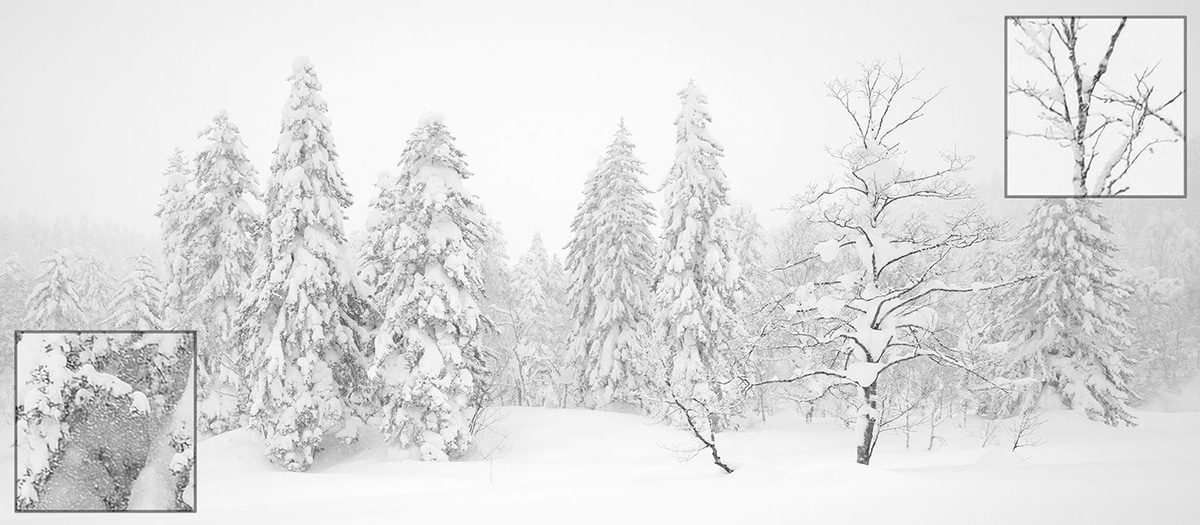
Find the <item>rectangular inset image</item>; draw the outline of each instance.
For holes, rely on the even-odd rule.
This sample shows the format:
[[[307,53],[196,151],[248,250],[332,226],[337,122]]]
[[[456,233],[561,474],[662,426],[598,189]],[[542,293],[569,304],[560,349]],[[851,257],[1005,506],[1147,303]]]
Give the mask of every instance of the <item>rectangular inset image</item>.
[[[16,404],[15,503],[17,512],[112,512],[117,511],[192,512],[195,508],[195,400],[196,336],[194,331],[18,331],[15,338]]]
[[[1186,197],[1185,117],[1186,105],[1186,18],[1182,16],[1075,17],[1013,16],[1005,17],[1005,197]]]

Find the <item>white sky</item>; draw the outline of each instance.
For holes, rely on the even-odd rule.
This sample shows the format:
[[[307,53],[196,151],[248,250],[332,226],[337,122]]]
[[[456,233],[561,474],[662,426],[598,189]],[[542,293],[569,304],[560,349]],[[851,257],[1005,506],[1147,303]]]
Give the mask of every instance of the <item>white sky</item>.
[[[768,227],[781,222],[775,209],[808,183],[825,179],[833,168],[823,149],[847,139],[847,121],[824,95],[822,82],[856,73],[856,62],[901,56],[910,67],[925,67],[925,89],[948,88],[906,138],[914,168],[942,148],[977,155],[974,173],[989,195],[1002,195],[1003,115],[1003,14],[1044,14],[1042,2],[1009,2],[991,7],[955,2],[667,2],[663,1],[527,2],[249,2],[218,0],[180,2],[156,1],[3,2],[0,6],[0,179],[1,215],[29,214],[49,219],[62,214],[86,214],[94,220],[110,220],[156,235],[155,207],[167,156],[174,146],[192,147],[196,134],[219,109],[227,109],[241,131],[264,181],[288,87],[285,80],[294,56],[310,55],[324,84],[342,167],[357,201],[349,213],[353,230],[361,227],[377,173],[395,164],[417,117],[429,110],[442,111],[477,176],[468,183],[505,230],[512,254],[522,252],[535,231],[542,232],[550,249],[564,245],[582,184],[623,115],[656,187],[672,161],[677,91],[692,77],[710,98],[714,136],[726,146],[725,168],[736,200],[751,203]],[[1180,1],[1058,3],[1055,11],[1102,14],[1123,11],[1178,14],[1197,10]]]
[[[1155,90],[1152,102],[1161,104],[1183,88],[1184,56],[1184,22],[1179,19],[1129,19],[1118,40],[1098,94],[1107,86],[1128,93],[1136,93],[1135,75],[1155,68],[1148,80]],[[1008,194],[1013,195],[1073,195],[1072,180],[1073,155],[1069,149],[1045,139],[1014,136],[1009,138],[1008,175]],[[1130,188],[1126,195],[1152,195],[1179,196],[1184,194],[1184,148],[1182,142],[1155,144],[1152,152],[1142,155],[1121,182]],[[1008,76],[1022,86],[1028,81],[1043,89],[1054,84],[1052,78],[1018,43],[1027,40],[1018,29],[1010,27],[1008,34]],[[1086,62],[1086,70],[1092,72],[1105,52],[1119,19],[1090,19],[1082,21],[1083,27],[1080,32],[1079,57]],[[1024,95],[1010,94],[1007,120],[1010,129],[1021,132],[1042,132],[1048,123],[1039,118],[1041,107]],[[1139,147],[1150,140],[1171,139],[1174,135],[1164,124],[1151,120],[1135,144]],[[1103,142],[1093,172],[1098,171],[1122,136],[1110,131]],[[1178,101],[1163,113],[1178,125],[1183,126],[1183,103]],[[1103,110],[1111,106],[1097,102],[1096,106]],[[1068,61],[1059,54],[1060,67]],[[1113,115],[1126,115],[1126,110],[1119,110]]]

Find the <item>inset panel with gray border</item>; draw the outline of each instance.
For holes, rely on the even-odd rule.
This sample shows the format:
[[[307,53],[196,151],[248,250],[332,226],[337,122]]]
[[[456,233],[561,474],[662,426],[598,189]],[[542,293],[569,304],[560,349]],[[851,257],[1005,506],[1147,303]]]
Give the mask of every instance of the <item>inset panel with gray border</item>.
[[[1005,18],[1005,121],[1005,197],[1185,197],[1186,21],[1184,16],[1075,17],[1013,16]]]
[[[17,512],[111,512],[115,511],[186,512],[195,511],[195,403],[196,333],[191,331],[17,331],[15,339],[16,458],[15,467],[15,499]]]

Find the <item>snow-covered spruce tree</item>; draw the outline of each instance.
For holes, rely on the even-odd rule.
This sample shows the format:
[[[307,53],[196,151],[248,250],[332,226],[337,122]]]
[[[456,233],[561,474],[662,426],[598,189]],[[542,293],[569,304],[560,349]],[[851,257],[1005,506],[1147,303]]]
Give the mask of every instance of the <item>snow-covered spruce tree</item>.
[[[510,267],[507,251],[507,243],[499,224],[489,219],[487,228],[490,238],[477,252],[476,256],[480,266],[483,284],[483,295],[480,299],[481,321],[479,346],[485,366],[481,367],[484,375],[475,374],[477,409],[473,422],[477,424],[486,416],[486,407],[519,404],[521,379],[516,375],[517,367],[514,363],[521,338],[529,321],[523,317],[523,304],[516,290],[514,272]]]
[[[732,382],[740,365],[736,345],[745,332],[736,312],[745,295],[746,285],[737,256],[736,231],[729,202],[726,176],[719,164],[724,149],[712,138],[708,128],[711,118],[706,107],[707,99],[691,81],[679,94],[683,107],[675,122],[677,131],[675,159],[664,185],[663,227],[654,290],[657,308],[656,337],[664,350],[667,369],[659,373],[670,378],[661,382],[671,385],[669,395],[692,404],[703,414],[702,421],[718,430],[730,426],[729,416],[740,411],[740,393]]]
[[[1045,199],[1031,213],[1022,246],[1023,255],[1030,264],[1045,273],[1012,289],[1006,299],[1008,324],[1000,336],[1013,344],[1011,359],[1015,377],[1032,379],[1033,385],[1025,399],[1035,403],[1045,390],[1053,392],[1066,406],[1083,410],[1089,417],[1111,425],[1134,424],[1126,405],[1134,396],[1127,385],[1131,377],[1124,348],[1128,348],[1130,327],[1126,319],[1126,301],[1132,292],[1110,260],[1117,249],[1110,240],[1110,228],[1096,201],[1077,199]]]
[[[1156,267],[1146,267],[1139,271],[1125,273],[1132,292],[1128,304],[1127,318],[1133,329],[1129,332],[1132,381],[1126,382],[1130,389],[1138,394],[1138,400],[1130,400],[1130,406],[1135,406],[1134,401],[1146,401],[1167,393],[1179,392],[1196,374],[1196,338],[1196,313],[1189,307],[1186,281],[1180,278],[1162,277]]]
[[[784,276],[785,268],[764,268],[768,246],[766,234],[753,209],[749,204],[733,204],[733,221],[736,233],[736,251],[747,286],[746,299],[737,312],[750,335],[744,346],[748,359],[744,362],[748,377],[759,378],[771,375],[771,369],[782,366],[786,370],[794,369],[794,365],[789,367],[787,355],[790,351],[778,352],[768,348],[770,341],[776,334],[771,334],[780,312],[774,308],[781,291],[792,288],[787,282],[793,276]],[[747,402],[763,422],[772,413],[781,389],[757,389],[748,393]],[[793,233],[786,227],[774,235],[772,240],[779,242]],[[788,256],[795,254],[789,251]]]
[[[540,234],[535,234],[530,246],[513,271],[513,290],[519,302],[516,306],[518,324],[514,333],[517,339],[511,361],[517,381],[517,405],[565,406],[570,403],[567,385],[575,380],[566,346],[567,324],[565,274],[557,259],[549,255]]]
[[[765,232],[753,208],[747,204],[736,204],[732,213],[736,234],[736,242],[738,258],[743,269],[743,273],[753,274],[763,259],[763,251],[765,247]]]
[[[67,250],[59,250],[42,260],[43,268],[35,283],[26,303],[26,312],[23,327],[29,329],[44,329],[77,330],[86,328],[87,321],[78,292],[78,287],[74,272],[68,262],[73,258]]]
[[[645,386],[647,367],[645,348],[652,319],[650,311],[654,244],[649,228],[656,214],[646,197],[648,191],[641,181],[646,175],[641,160],[634,155],[634,145],[622,120],[611,144],[585,182],[584,194],[572,224],[572,240],[568,243],[567,270],[570,281],[568,293],[573,322],[569,344],[580,371],[579,385],[585,405],[599,408],[612,402],[635,403]]]
[[[183,302],[182,286],[188,272],[189,248],[183,241],[183,228],[191,220],[188,208],[192,173],[181,149],[176,148],[168,159],[168,166],[164,172],[165,183],[160,195],[160,202],[155,214],[159,218],[166,277],[164,293],[164,320],[167,326],[174,328],[188,328],[187,323],[181,318],[185,309]]]
[[[365,234],[359,254],[358,265],[359,276],[370,291],[373,297],[380,292],[383,282],[391,272],[394,258],[387,244],[396,234],[389,229],[395,224],[387,220],[397,203],[399,197],[397,193],[403,190],[396,183],[396,174],[389,169],[379,174],[375,183],[376,194],[369,203]]]
[[[115,280],[112,274],[112,268],[96,251],[90,250],[81,254],[78,261],[76,279],[80,302],[88,322],[92,324],[98,324],[107,317],[115,289]]]
[[[121,281],[111,306],[114,310],[104,323],[105,329],[130,330],[161,330],[164,326],[162,307],[163,292],[158,270],[148,256],[141,255],[134,258],[134,268]]]
[[[238,426],[238,400],[245,397],[239,394],[239,348],[234,343],[234,324],[244,289],[248,286],[253,269],[255,252],[263,227],[260,218],[249,203],[258,196],[257,173],[247,156],[238,128],[222,110],[199,135],[205,142],[195,159],[194,188],[187,203],[188,219],[182,225],[182,239],[190,251],[186,275],[181,276],[182,294],[181,301],[191,328],[197,329],[199,338],[199,370],[200,422],[202,430],[215,434]]]
[[[1129,384],[1143,402],[1150,402],[1160,395],[1177,393],[1200,376],[1200,331],[1195,328],[1200,325],[1200,275],[1194,269],[1200,266],[1200,210],[1184,201],[1165,202],[1160,200],[1148,199],[1143,201],[1124,201],[1120,207],[1106,210],[1114,227],[1114,243],[1122,247],[1121,256],[1130,268],[1141,268],[1135,273],[1131,272],[1134,293],[1127,318],[1135,329],[1131,332],[1135,381]]]
[[[924,173],[905,167],[893,133],[920,117],[932,97],[915,97],[913,107],[902,107],[902,100],[910,100],[906,90],[920,75],[907,73],[899,62],[893,68],[878,62],[864,66],[861,77],[828,83],[828,94],[843,107],[854,123],[854,139],[833,154],[845,168],[823,188],[815,188],[798,198],[799,209],[806,212],[814,227],[832,233],[828,239],[816,245],[813,257],[834,265],[835,270],[820,280],[803,284],[783,298],[805,328],[791,344],[807,352],[822,354],[788,378],[764,380],[756,384],[797,383],[808,387],[814,400],[833,389],[847,389],[857,397],[857,463],[869,464],[880,429],[880,377],[889,368],[923,356],[942,363],[956,363],[947,343],[936,340],[938,321],[937,301],[942,294],[980,292],[1000,285],[949,285],[947,279],[964,278],[963,269],[952,263],[954,253],[994,239],[999,229],[977,209],[947,212],[938,226],[922,212],[922,207],[969,198],[969,189],[958,176],[969,160],[954,154],[944,154],[942,167]],[[836,266],[844,247],[853,254],[848,274]]]
[[[352,201],[340,170],[319,81],[309,59],[296,58],[290,77],[291,93],[282,111],[282,130],[276,149],[265,199],[267,228],[245,301],[240,309],[237,335],[245,361],[245,385],[249,389],[248,414],[252,425],[266,440],[266,456],[288,470],[303,471],[310,466],[323,439],[330,431],[345,439],[354,439],[361,422],[356,412],[365,383],[367,335],[362,323],[372,315],[365,288],[357,279],[347,247],[343,211]]]
[[[453,138],[437,113],[424,116],[407,142],[394,182],[396,203],[383,219],[381,229],[391,237],[381,244],[394,258],[375,298],[384,309],[384,317],[375,339],[375,360],[370,373],[381,381],[382,429],[389,440],[403,447],[417,447],[423,460],[443,460],[460,457],[470,446],[469,422],[472,415],[477,376],[484,365],[479,345],[481,316],[478,302],[482,291],[482,276],[477,257],[489,239],[488,223],[476,197],[465,189],[464,180],[472,176]]]
[[[544,241],[540,233],[535,233],[528,248],[519,261],[514,271],[514,285],[518,286],[518,293],[529,292],[536,300],[548,303],[547,306],[552,308],[561,306],[565,296],[566,278],[563,267],[556,256],[551,256],[546,249]]]

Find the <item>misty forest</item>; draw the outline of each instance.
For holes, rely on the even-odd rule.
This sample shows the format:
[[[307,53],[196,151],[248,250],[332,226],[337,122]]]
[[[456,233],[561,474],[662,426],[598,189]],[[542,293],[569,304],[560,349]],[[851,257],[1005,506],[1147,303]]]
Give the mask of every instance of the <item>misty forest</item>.
[[[984,175],[951,136],[920,128],[939,107],[941,87],[925,81],[920,66],[893,59],[847,65],[844,77],[825,79],[826,103],[839,109],[841,121],[824,123],[827,153],[841,168],[797,195],[778,195],[787,223],[768,228],[728,194],[740,176],[722,169],[721,114],[712,114],[702,85],[680,78],[676,119],[635,130],[613,114],[611,139],[579,189],[569,244],[550,246],[539,237],[508,240],[471,183],[496,174],[471,171],[470,145],[456,141],[452,126],[461,115],[386,115],[412,131],[369,195],[351,195],[339,159],[336,127],[328,114],[339,93],[324,90],[315,62],[300,56],[279,88],[284,108],[270,166],[253,166],[234,115],[220,111],[199,128],[197,145],[165,152],[156,220],[162,237],[152,240],[102,222],[0,219],[0,325],[10,354],[13,329],[197,330],[198,508],[248,522],[271,516],[335,515],[449,517],[528,512],[537,521],[610,519],[621,511],[669,521],[824,516],[849,523],[875,515],[935,516],[932,522],[1027,519],[1048,513],[1082,519],[1131,517],[1101,503],[1161,501],[1163,517],[1198,508],[1184,495],[1200,461],[1194,442],[1200,419],[1200,209],[1185,200],[1029,199],[1001,205],[976,191]],[[978,505],[1001,492],[1044,494],[1065,486],[1092,487],[1141,476],[1148,480],[1125,491],[1093,491],[1094,508],[1020,494],[993,515]],[[638,136],[672,132],[676,143],[669,172],[652,174],[639,159]],[[620,504],[578,516],[579,497]],[[356,198],[370,201],[367,217],[346,216]],[[8,422],[20,400],[4,400]],[[11,368],[0,395],[13,395]]]

